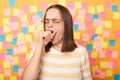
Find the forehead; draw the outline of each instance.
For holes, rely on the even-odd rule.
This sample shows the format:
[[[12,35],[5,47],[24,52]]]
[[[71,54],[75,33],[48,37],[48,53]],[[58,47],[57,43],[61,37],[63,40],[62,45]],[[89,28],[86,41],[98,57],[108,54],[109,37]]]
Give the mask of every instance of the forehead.
[[[59,10],[56,8],[53,8],[49,9],[46,13],[46,19],[61,19],[62,17]]]

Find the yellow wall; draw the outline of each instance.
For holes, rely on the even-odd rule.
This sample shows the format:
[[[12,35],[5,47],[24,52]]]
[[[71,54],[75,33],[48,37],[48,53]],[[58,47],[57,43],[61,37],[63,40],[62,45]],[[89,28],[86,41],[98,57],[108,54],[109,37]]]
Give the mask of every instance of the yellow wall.
[[[74,19],[74,37],[76,41],[76,43],[80,44],[87,48],[89,55],[91,63],[91,68],[93,79],[94,80],[120,80],[120,28],[119,26],[120,22],[120,1],[118,0],[1,0],[0,3],[0,80],[20,80],[21,78],[21,74],[26,64],[31,48],[36,45],[35,44],[38,39],[37,31],[38,32],[43,29],[42,23],[39,21],[43,18],[42,14],[49,5],[57,3],[61,4],[69,8]],[[117,75],[119,75],[119,79],[117,79]],[[41,15],[38,15],[39,12],[41,12]],[[26,6],[26,8],[22,8]],[[96,17],[94,16],[98,16],[98,18]]]

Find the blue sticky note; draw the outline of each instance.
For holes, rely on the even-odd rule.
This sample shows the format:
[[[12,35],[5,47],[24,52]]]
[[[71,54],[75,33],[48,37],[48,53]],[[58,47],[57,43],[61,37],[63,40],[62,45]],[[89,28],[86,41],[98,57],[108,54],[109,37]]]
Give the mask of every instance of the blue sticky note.
[[[7,55],[12,55],[13,53],[13,49],[11,48],[6,49],[7,51]]]
[[[120,80],[120,74],[114,74],[114,80]]]
[[[93,46],[92,44],[87,44],[86,47],[87,50],[92,50]]]
[[[15,0],[9,0],[9,6],[15,6]]]
[[[44,14],[44,12],[42,11],[38,11],[37,14],[39,17],[39,18],[43,18]]]
[[[112,5],[112,12],[118,12],[118,5]]]
[[[22,27],[22,32],[24,33],[28,33],[28,28],[26,27]]]
[[[73,26],[73,30],[78,30],[79,29],[79,25],[78,24],[74,24]]]
[[[94,40],[98,35],[99,34],[95,34],[92,36],[92,40]]]
[[[92,16],[92,20],[98,19],[99,17],[99,15],[97,14],[93,14]]]
[[[115,46],[115,40],[109,40],[109,45],[111,46]]]
[[[5,36],[6,35],[2,34],[0,36],[0,41],[5,41]]]
[[[17,43],[17,39],[15,38],[14,37],[11,43],[13,45],[15,45]]]
[[[19,66],[17,65],[13,65],[12,70],[14,72],[18,72],[19,68]]]

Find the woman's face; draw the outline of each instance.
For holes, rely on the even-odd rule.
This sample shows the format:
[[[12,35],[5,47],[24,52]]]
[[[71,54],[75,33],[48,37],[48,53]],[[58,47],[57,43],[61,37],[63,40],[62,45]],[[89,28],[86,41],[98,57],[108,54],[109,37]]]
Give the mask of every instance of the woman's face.
[[[49,9],[46,13],[45,24],[45,30],[47,31],[51,31],[55,32],[55,34],[53,40],[51,41],[53,45],[60,44],[61,44],[63,40],[64,30],[64,22],[60,13],[58,9],[54,8]]]

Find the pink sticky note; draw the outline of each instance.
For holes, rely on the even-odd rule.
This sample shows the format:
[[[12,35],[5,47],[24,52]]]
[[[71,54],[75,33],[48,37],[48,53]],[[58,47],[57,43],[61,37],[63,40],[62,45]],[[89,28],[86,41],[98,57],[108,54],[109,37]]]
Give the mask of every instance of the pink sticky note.
[[[34,36],[37,37],[39,36],[39,31],[37,30],[34,31]]]
[[[96,33],[95,32],[93,29],[89,29],[91,30],[88,30],[88,34],[91,36],[92,36]]]
[[[96,49],[96,51],[100,53],[102,51],[102,47],[101,46],[97,46]]]
[[[3,42],[2,43],[2,47],[4,48],[8,48],[10,44],[9,42],[5,41]]]
[[[118,58],[118,51],[113,51],[112,56],[112,58]]]
[[[2,72],[2,66],[0,66],[0,72]]]
[[[17,16],[11,16],[10,21],[13,22],[17,22],[18,20]]]
[[[36,46],[37,43],[32,41],[31,41],[30,45],[30,49],[31,49],[35,46]]]
[[[82,2],[82,7],[83,9],[87,9],[88,7],[88,3],[84,2]]]
[[[18,76],[17,80],[22,80],[22,77],[20,76]]]
[[[84,43],[84,41],[80,40],[76,42],[78,43],[76,44],[83,45]]]
[[[94,43],[96,44],[100,44],[101,42],[101,38],[97,37],[94,39]],[[99,47],[100,49],[100,46]]]
[[[74,25],[75,24],[81,24],[82,22],[80,18],[73,18]]]
[[[0,34],[3,34],[3,27],[0,27]]]
[[[48,3],[46,2],[41,2],[40,5],[41,10],[42,9],[46,9],[48,5]]]
[[[5,58],[5,54],[1,53],[0,54],[0,60],[4,60]]]
[[[32,17],[33,22],[36,26],[40,24],[41,22],[41,21],[38,15],[36,15]]]
[[[106,52],[106,56],[109,57],[111,57],[112,53],[112,51],[111,50],[107,50]]]
[[[108,30],[104,30],[103,33],[103,37],[108,38],[110,35],[110,31]]]
[[[32,19],[33,15],[32,13],[30,16],[29,14],[29,21],[32,22],[33,22],[33,17]]]
[[[17,16],[20,18],[24,17],[24,11],[21,10],[21,12],[20,10]]]
[[[79,27],[80,32],[81,31],[85,30],[86,26],[85,28],[85,24],[80,24]]]
[[[99,54],[99,58],[105,58],[106,54],[105,55],[105,51],[101,51]]]
[[[108,69],[112,69],[113,67],[113,62],[107,62],[107,65],[106,65]]]
[[[74,9],[74,7],[75,7],[73,2],[68,2],[68,5],[67,5],[69,9]]]
[[[5,61],[7,61],[9,63],[13,65],[14,63],[15,65],[15,60],[11,57],[13,56],[6,55],[5,57]]]
[[[88,21],[92,21],[92,14],[87,13],[85,17],[85,20]]]
[[[96,59],[90,59],[90,65],[92,66],[96,65]]]
[[[100,12],[100,18],[106,18],[106,12]]]
[[[10,8],[5,8],[4,10],[4,14],[5,16],[9,16],[11,13],[11,12]]]
[[[17,22],[13,22],[8,25],[9,29],[13,30],[17,30],[19,26],[19,23]]]
[[[100,27],[104,27],[104,21],[96,19],[94,21],[94,26]]]
[[[17,45],[25,45],[26,44],[24,40],[19,40],[18,42],[17,40]]]
[[[104,4],[105,8],[111,8],[111,2],[110,1],[106,1]]]
[[[106,73],[101,71],[99,75],[99,78],[105,78],[106,77]]]
[[[90,28],[91,26],[92,28],[92,22],[90,21],[86,21],[86,27]]]
[[[117,68],[118,66],[118,61],[113,61],[113,68]]]
[[[20,56],[20,61],[25,61],[26,58],[25,55],[20,55],[19,58]]]
[[[11,76],[11,71],[7,69],[8,70],[4,70],[4,75],[7,76]]]
[[[79,16],[85,17],[86,11],[85,9],[80,9],[79,12]]]
[[[13,30],[12,33],[13,37],[16,38],[18,33],[18,30]]]
[[[76,12],[75,9],[69,9],[69,10],[71,14],[71,15],[75,15]]]
[[[87,34],[83,34],[82,37],[82,41],[88,41],[89,39],[89,35]]]
[[[120,37],[120,30],[116,30],[114,34],[116,38],[117,37]]]
[[[26,12],[27,11],[29,11],[29,6],[27,5],[23,5],[22,8],[22,10]]]
[[[19,47],[15,47],[14,49],[13,47],[13,53],[15,54],[19,54],[20,52],[20,48]]]
[[[92,53],[92,51],[87,51],[88,53],[89,59]]]
[[[28,27],[28,21],[27,20],[23,20],[22,23],[22,27]]]
[[[23,71],[23,69],[19,69],[18,74],[18,76],[21,76]]]

